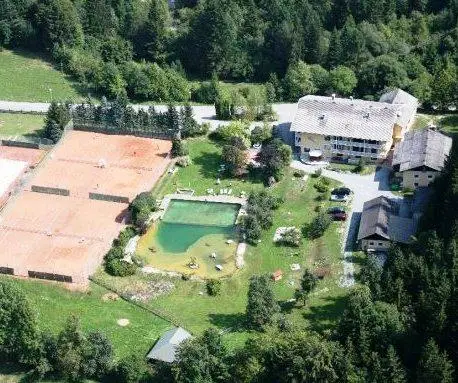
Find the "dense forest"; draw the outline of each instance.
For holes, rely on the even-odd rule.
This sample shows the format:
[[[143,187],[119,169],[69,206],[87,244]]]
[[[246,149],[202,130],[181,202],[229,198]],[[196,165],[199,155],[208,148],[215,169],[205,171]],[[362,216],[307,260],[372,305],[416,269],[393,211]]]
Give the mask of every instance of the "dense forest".
[[[134,100],[214,102],[217,93],[209,81],[211,77],[229,81],[264,83],[263,88],[250,96],[246,90],[230,97],[265,97],[270,101],[294,101],[305,93],[352,95],[374,99],[386,88],[400,87],[417,96],[426,108],[447,109],[456,105],[458,84],[457,66],[458,58],[457,0],[177,0],[169,3],[165,0],[0,0],[0,46],[36,50],[51,55],[56,66],[72,75],[85,86],[109,97],[124,93]]]

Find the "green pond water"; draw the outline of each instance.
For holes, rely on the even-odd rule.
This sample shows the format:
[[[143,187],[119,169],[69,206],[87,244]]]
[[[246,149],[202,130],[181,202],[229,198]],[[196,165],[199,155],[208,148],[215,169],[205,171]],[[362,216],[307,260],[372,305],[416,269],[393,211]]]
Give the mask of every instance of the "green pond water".
[[[207,235],[220,234],[228,238],[232,238],[235,232],[235,222],[240,206],[236,204],[232,204],[209,202],[172,200],[169,205],[158,227],[156,235],[157,242],[165,252],[174,253],[183,253],[191,246],[201,238]]]

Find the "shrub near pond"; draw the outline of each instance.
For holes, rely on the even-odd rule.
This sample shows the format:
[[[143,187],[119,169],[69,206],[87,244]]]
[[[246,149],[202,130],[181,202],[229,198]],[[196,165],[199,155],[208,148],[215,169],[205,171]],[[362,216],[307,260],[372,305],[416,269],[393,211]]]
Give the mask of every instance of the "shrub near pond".
[[[125,257],[124,250],[126,246],[130,239],[134,237],[137,233],[134,227],[130,226],[121,231],[118,237],[113,242],[112,248],[108,251],[104,258],[105,264],[105,271],[109,274],[113,276],[127,276],[135,274],[137,266],[134,262],[128,262],[122,259]]]
[[[258,193],[251,193],[248,199],[246,211],[247,213],[242,222],[242,226],[247,242],[254,244],[261,237],[262,231],[271,227],[273,222],[273,210],[277,209],[282,204],[283,200],[269,194],[265,190]]]

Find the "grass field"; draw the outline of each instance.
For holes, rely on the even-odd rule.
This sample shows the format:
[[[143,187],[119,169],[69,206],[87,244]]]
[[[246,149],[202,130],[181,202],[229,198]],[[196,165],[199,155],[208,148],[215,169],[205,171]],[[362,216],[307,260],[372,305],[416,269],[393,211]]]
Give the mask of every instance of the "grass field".
[[[458,137],[458,114],[435,115],[423,114],[417,114],[416,119],[411,129],[423,129],[432,124],[436,125],[442,131],[454,137]]]
[[[68,76],[57,70],[48,62],[40,57],[27,52],[3,50],[0,54],[0,100],[17,101],[44,102],[48,102],[52,99],[61,100],[65,100],[70,99],[75,101],[80,100],[87,96],[87,92],[82,89],[78,84],[68,78]]]
[[[134,353],[142,355],[147,353],[157,339],[166,330],[171,327],[169,323],[150,313],[121,299],[113,300],[103,298],[108,291],[95,284],[91,284],[89,292],[85,293],[70,291],[56,284],[28,280],[10,279],[24,291],[32,306],[37,312],[39,325],[42,330],[50,331],[56,333],[62,328],[68,316],[75,315],[81,319],[82,328],[86,331],[100,330],[105,333],[113,344],[117,357]],[[121,327],[117,324],[117,320],[122,318],[129,319],[130,323],[127,327]],[[4,279],[9,277],[0,277]]]
[[[42,115],[27,114],[9,113],[0,113],[0,136],[26,135],[29,136],[39,136],[44,124],[44,116]]]
[[[300,226],[314,218],[317,193],[313,186],[314,179],[304,180],[292,176],[292,171],[288,170],[283,180],[271,189],[272,193],[284,197],[285,203],[274,213],[274,223],[271,229],[264,232],[260,242],[256,247],[250,246],[245,255],[246,267],[236,273],[233,277],[223,280],[221,296],[210,297],[205,294],[205,287],[203,283],[173,279],[176,288],[169,294],[149,300],[146,304],[153,308],[169,314],[194,333],[199,333],[212,325],[224,332],[227,343],[232,346],[242,344],[250,334],[244,327],[244,316],[249,279],[252,274],[269,273],[281,268],[284,273],[283,279],[274,285],[276,296],[283,308],[283,313],[298,326],[309,326],[319,329],[325,329],[332,325],[342,311],[347,290],[340,288],[338,282],[341,272],[340,239],[343,228],[343,223],[333,223],[323,238],[313,241],[306,240],[299,248],[275,246],[272,241],[275,229],[280,226]],[[207,188],[214,187],[218,173],[220,148],[208,140],[199,139],[190,141],[190,153],[194,164],[166,177],[155,192],[159,196],[173,191],[178,187],[190,187],[196,190],[196,194],[203,194]],[[330,271],[330,276],[319,282],[318,287],[305,307],[299,307],[287,302],[294,295],[301,273],[289,271],[291,263],[298,263],[313,270],[317,267],[323,267]],[[149,276],[137,276],[119,279],[108,276],[102,272],[97,277],[122,292],[128,292],[133,285],[145,284]],[[223,179],[220,187],[227,187],[230,183],[235,195],[242,190],[248,191],[263,189],[263,183],[257,182]]]

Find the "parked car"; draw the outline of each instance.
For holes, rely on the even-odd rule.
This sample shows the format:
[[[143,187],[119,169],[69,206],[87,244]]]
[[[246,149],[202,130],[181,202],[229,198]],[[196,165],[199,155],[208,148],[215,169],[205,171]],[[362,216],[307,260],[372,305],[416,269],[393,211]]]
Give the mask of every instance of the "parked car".
[[[347,217],[347,213],[345,212],[341,213],[335,213],[331,214],[332,217],[334,221],[346,221]]]
[[[345,208],[341,206],[333,206],[335,207],[331,207],[326,211],[330,214],[345,213]]]
[[[331,194],[330,200],[336,202],[345,202],[349,200],[349,195],[341,194]]]
[[[352,192],[351,189],[345,187],[341,187],[332,190],[331,195],[344,195],[348,196],[353,193]]]

